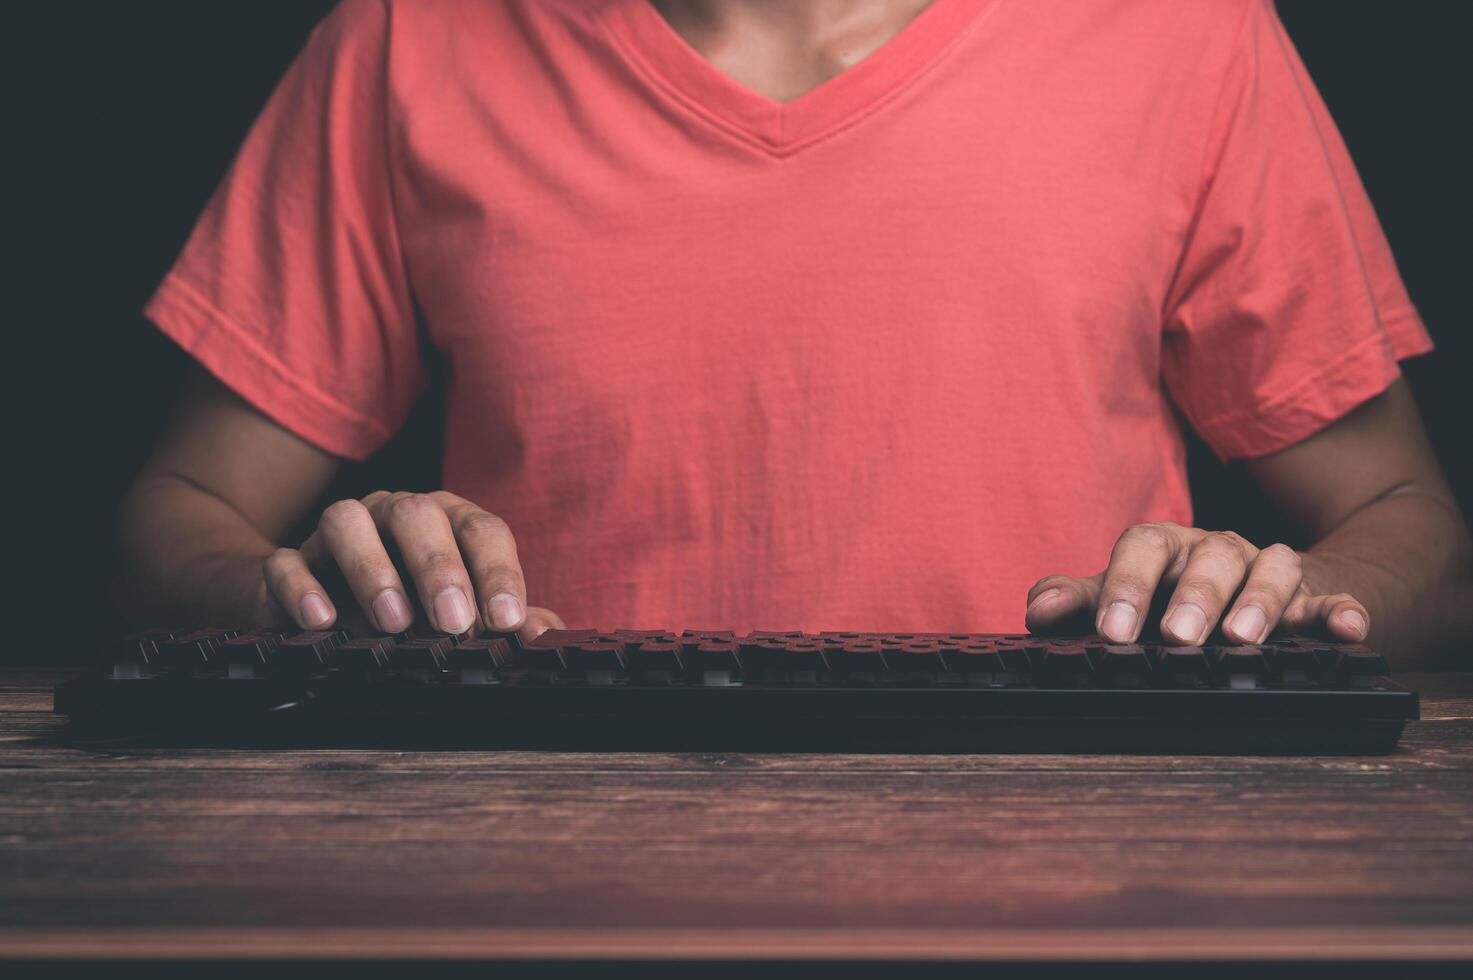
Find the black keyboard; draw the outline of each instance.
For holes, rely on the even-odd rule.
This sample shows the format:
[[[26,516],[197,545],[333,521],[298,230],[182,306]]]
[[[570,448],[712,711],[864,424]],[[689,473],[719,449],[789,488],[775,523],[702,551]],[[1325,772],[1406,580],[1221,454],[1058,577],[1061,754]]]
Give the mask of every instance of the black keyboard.
[[[1366,646],[1292,637],[1250,646],[1117,645],[1093,636],[1048,637],[1014,634],[864,633],[552,630],[523,646],[514,635],[454,636],[426,633],[357,638],[342,632],[283,633],[206,629],[149,631],[126,639],[91,671],[56,689],[55,707],[80,731],[99,729],[194,741],[266,740],[278,744],[415,744],[566,748],[1341,754],[1392,752],[1407,720],[1418,718],[1418,696],[1391,682],[1384,658]]]

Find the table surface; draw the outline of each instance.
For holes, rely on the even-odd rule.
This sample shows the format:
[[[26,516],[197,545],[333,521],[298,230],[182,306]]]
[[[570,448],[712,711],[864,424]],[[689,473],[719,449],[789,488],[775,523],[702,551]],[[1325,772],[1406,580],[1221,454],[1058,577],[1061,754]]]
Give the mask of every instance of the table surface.
[[[457,751],[171,749],[69,741],[51,710],[55,672],[0,668],[0,957],[561,958],[1197,959],[1473,958],[1473,675],[1402,675],[1402,682],[1422,692],[1422,714],[1390,757],[1243,757],[560,753]]]

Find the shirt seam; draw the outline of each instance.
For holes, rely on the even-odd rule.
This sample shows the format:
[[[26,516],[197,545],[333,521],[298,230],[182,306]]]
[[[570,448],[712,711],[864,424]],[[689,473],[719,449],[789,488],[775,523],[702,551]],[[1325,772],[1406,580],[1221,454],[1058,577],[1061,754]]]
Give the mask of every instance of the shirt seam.
[[[658,90],[687,111],[719,129],[727,135],[770,156],[781,159],[836,137],[854,127],[912,88],[946,61],[956,48],[977,31],[1006,0],[996,0],[953,38],[936,51],[924,64],[906,79],[818,133],[794,143],[771,143],[683,92],[649,64],[642,54],[628,42],[619,28],[605,24],[604,33],[611,38],[625,61]]]
[[[170,273],[165,280],[165,286],[172,289],[185,302],[195,305],[208,320],[224,328],[230,337],[240,344],[283,379],[295,385],[310,397],[376,437],[385,440],[392,436],[392,430],[381,422],[329,394],[281,361],[273,352],[205,297],[185,279],[176,273]],[[160,300],[167,303],[168,289],[160,291]],[[201,338],[198,334],[193,340],[197,344]]]
[[[1324,377],[1346,362],[1356,359],[1364,349],[1374,344],[1382,344],[1389,348],[1393,347],[1392,340],[1385,332],[1379,331],[1368,335],[1346,349],[1341,354],[1301,380],[1279,396],[1259,405],[1231,411],[1208,417],[1195,424],[1202,429],[1219,428],[1246,420],[1273,423],[1284,408],[1302,402],[1304,393],[1319,387]],[[1406,319],[1416,319],[1414,308],[1408,307],[1403,311]],[[1425,346],[1418,343],[1412,347],[1413,353]],[[1391,362],[1399,360],[1393,348]],[[1388,318],[1383,323],[1392,321]]]

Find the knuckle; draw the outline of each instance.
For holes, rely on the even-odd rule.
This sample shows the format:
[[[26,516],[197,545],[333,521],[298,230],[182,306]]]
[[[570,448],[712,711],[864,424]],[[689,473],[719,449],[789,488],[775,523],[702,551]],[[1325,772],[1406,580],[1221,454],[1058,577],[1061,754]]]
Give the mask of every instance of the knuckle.
[[[298,553],[294,548],[279,547],[263,561],[263,570],[268,577],[280,577],[295,565]]]
[[[1179,580],[1175,594],[1179,600],[1193,601],[1200,605],[1218,604],[1223,601],[1226,592],[1216,580],[1203,576],[1194,576]]]
[[[510,528],[505,520],[491,513],[479,510],[469,514],[462,519],[461,524],[462,531],[470,534],[511,538]]]
[[[363,503],[355,499],[343,499],[333,503],[324,509],[319,524],[325,529],[340,530],[361,519],[368,512]]]
[[[1120,540],[1122,545],[1128,545],[1132,547],[1142,547],[1163,552],[1170,550],[1170,533],[1158,524],[1139,524],[1130,527],[1123,533]]]
[[[1132,575],[1114,577],[1103,591],[1100,600],[1102,606],[1115,601],[1125,601],[1133,605],[1141,606],[1149,602],[1154,594],[1154,587],[1147,581]]]
[[[1246,542],[1241,536],[1231,531],[1212,531],[1204,535],[1197,544],[1195,548],[1206,551],[1242,554]]]
[[[442,579],[452,577],[463,567],[459,554],[440,550],[431,550],[422,557],[417,564],[416,572],[418,577],[426,579]]]
[[[1296,569],[1302,566],[1302,557],[1297,550],[1283,543],[1274,543],[1264,548],[1260,553],[1260,559],[1267,558],[1276,563],[1285,565]]]

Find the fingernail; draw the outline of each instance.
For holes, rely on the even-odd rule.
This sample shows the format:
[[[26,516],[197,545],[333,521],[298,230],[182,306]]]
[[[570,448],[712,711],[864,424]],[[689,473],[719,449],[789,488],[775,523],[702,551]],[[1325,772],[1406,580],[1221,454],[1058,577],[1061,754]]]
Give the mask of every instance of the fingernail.
[[[517,627],[525,617],[521,601],[514,595],[507,593],[499,593],[491,598],[487,604],[490,622],[499,630],[509,631]]]
[[[311,627],[324,627],[332,620],[332,611],[330,606],[321,594],[314,592],[309,592],[303,596],[300,602],[300,612],[305,625]]]
[[[1357,637],[1364,638],[1367,632],[1368,627],[1365,617],[1356,610],[1348,610],[1340,614],[1339,619],[1344,626],[1354,632]]]
[[[1138,616],[1134,607],[1123,601],[1115,601],[1108,606],[1100,624],[1101,633],[1106,637],[1117,642],[1129,642],[1134,634]]]
[[[1260,608],[1254,605],[1247,605],[1238,610],[1233,616],[1230,624],[1235,633],[1249,642],[1256,643],[1261,642],[1267,626],[1266,616]]]
[[[1041,593],[1029,604],[1028,609],[1030,612],[1057,599],[1061,595],[1061,590],[1057,588],[1050,588]]]
[[[445,633],[461,633],[470,627],[474,620],[474,612],[463,591],[458,588],[451,588],[443,591],[435,597],[433,605],[438,628]]]
[[[1206,630],[1207,620],[1204,611],[1194,603],[1182,602],[1166,618],[1163,625],[1173,636],[1189,643],[1198,642]]]
[[[407,629],[412,622],[412,613],[404,596],[395,589],[388,589],[379,594],[372,604],[372,611],[377,628],[383,633],[396,633]]]

